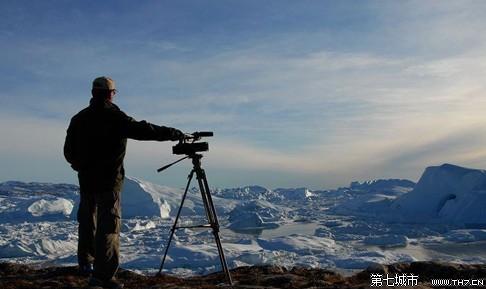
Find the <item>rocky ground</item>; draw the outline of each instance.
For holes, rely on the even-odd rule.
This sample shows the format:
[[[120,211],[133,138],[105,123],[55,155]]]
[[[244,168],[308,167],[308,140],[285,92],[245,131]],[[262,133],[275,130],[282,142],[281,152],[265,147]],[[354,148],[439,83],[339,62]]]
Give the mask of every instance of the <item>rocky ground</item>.
[[[332,271],[321,269],[295,268],[288,270],[282,267],[272,266],[262,266],[242,267],[231,270],[232,276],[235,284],[234,288],[364,288],[387,287],[386,277],[405,276],[418,276],[418,283],[413,286],[402,286],[406,283],[399,284],[395,283],[393,287],[408,288],[477,288],[482,286],[451,286],[443,287],[430,285],[431,279],[465,279],[469,280],[486,278],[486,265],[472,265],[450,264],[431,262],[414,262],[389,265],[380,265],[371,267],[352,276],[346,277]],[[23,265],[8,263],[0,263],[0,289],[62,289],[87,288],[87,277],[77,276],[77,267],[60,267],[38,268],[33,265]],[[120,269],[116,278],[125,283],[125,288],[134,289],[193,288],[229,288],[225,283],[225,279],[222,273],[183,278],[167,275],[157,277],[140,275],[128,270]],[[372,273],[375,277],[372,282]]]

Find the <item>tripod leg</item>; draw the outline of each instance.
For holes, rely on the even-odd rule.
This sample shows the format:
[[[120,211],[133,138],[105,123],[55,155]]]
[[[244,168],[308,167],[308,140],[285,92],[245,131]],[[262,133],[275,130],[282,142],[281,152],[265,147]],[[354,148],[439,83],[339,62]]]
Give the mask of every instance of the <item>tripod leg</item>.
[[[209,205],[209,201],[207,197],[207,194],[206,189],[204,185],[203,179],[205,178],[204,171],[205,170],[199,169],[196,172],[196,176],[197,178],[202,199],[205,210],[206,216],[208,221],[211,225],[213,228],[214,221],[215,219],[212,211],[210,210]]]
[[[214,231],[213,232],[213,233],[218,250],[223,271],[225,274],[229,285],[233,285],[232,279],[229,270],[228,265],[227,265],[224,253],[221,242],[220,237],[218,232]]]
[[[210,223],[217,247],[222,268],[222,269],[226,276],[228,282],[230,286],[234,285],[228,268],[224,253],[219,235],[219,223],[217,217],[216,211],[213,203],[207,179],[204,170],[201,168],[197,168],[196,173],[201,193],[206,210],[207,215],[209,223]]]
[[[184,202],[187,195],[188,190],[195,171],[193,170],[192,170],[189,175],[187,184],[177,213],[173,226],[172,225],[170,236],[167,244],[165,250],[163,258],[157,275],[161,275],[168,251],[169,248],[174,234],[176,229],[178,220],[180,216],[181,211],[183,207]]]
[[[213,215],[214,221],[218,226],[218,232],[219,230],[219,224],[216,212],[212,199],[206,175],[205,174],[204,170],[202,170],[203,180],[204,185],[206,194],[207,196],[208,203]]]

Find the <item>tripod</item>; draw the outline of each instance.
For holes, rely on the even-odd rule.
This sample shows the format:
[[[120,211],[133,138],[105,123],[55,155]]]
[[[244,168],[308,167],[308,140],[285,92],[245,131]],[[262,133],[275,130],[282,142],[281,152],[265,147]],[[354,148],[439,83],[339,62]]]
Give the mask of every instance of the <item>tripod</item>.
[[[202,154],[193,153],[189,155],[157,170],[159,172],[183,160],[188,158],[192,159],[193,168],[188,176],[188,180],[173,226],[172,226],[170,235],[160,267],[157,275],[161,275],[166,258],[175,230],[183,228],[211,228],[217,247],[222,268],[226,276],[227,281],[231,287],[233,284],[229,270],[226,261],[219,234],[219,224],[215,209],[210,192],[209,187],[204,169],[202,169],[201,164]],[[207,219],[209,224],[190,226],[177,226],[178,221],[187,195],[188,190],[194,174],[196,175],[204,206]]]

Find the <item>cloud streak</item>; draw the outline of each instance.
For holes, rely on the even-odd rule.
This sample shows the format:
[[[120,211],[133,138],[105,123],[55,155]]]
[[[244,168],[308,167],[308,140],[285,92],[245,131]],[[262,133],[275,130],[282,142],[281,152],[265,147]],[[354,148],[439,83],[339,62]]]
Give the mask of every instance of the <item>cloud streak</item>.
[[[260,27],[257,33],[245,28],[233,32],[238,38],[222,28],[225,23],[197,23],[187,17],[172,25],[177,32],[201,26],[199,31],[188,31],[185,38],[167,30],[169,18],[158,23],[154,13],[163,4],[153,4],[119,11],[129,19],[152,19],[152,25],[144,31],[138,22],[119,22],[120,27],[107,29],[113,34],[111,42],[97,41],[100,37],[80,28],[79,35],[57,37],[49,32],[59,15],[40,28],[15,28],[13,33],[0,28],[0,48],[6,52],[0,59],[6,65],[0,71],[7,75],[0,83],[4,88],[0,96],[1,132],[9,137],[0,145],[0,157],[19,162],[34,158],[47,167],[52,159],[57,176],[70,175],[56,149],[61,145],[68,118],[88,103],[90,80],[103,73],[116,78],[120,92],[115,101],[128,113],[138,118],[187,130],[214,130],[216,134],[207,160],[218,183],[227,185],[227,172],[232,169],[252,175],[269,176],[269,186],[278,186],[269,175],[278,174],[297,186],[329,187],[343,185],[355,179],[386,177],[417,178],[424,166],[448,161],[478,167],[486,167],[484,133],[486,125],[485,107],[486,37],[478,32],[486,23],[479,11],[485,11],[485,5],[478,2],[434,4],[412,1],[400,4],[364,2],[359,11],[346,5],[315,7],[307,24],[288,6],[275,10],[265,6],[262,13],[270,13],[280,26],[236,13],[234,22],[226,23],[232,27]],[[154,156],[170,159],[170,145],[131,142],[127,160],[136,171],[145,166],[154,167]],[[88,17],[96,24],[102,24],[104,17],[113,20],[111,14],[89,16],[88,10],[78,7],[73,19]],[[339,23],[340,17],[318,18],[331,11],[345,12],[349,23]],[[30,39],[16,34],[23,29],[42,29],[41,37],[33,33]],[[167,9],[174,15],[190,15],[194,12],[170,5]],[[293,28],[277,19],[293,19]],[[15,178],[4,167],[2,178]],[[23,174],[25,178],[34,173],[27,170]],[[131,37],[121,37],[125,31]]]

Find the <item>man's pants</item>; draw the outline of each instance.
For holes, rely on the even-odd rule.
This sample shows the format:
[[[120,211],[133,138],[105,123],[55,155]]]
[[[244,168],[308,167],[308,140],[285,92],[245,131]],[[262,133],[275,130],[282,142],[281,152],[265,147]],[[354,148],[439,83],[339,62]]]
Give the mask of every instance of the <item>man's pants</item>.
[[[77,216],[79,224],[78,259],[78,263],[82,265],[94,262],[94,271],[93,276],[102,280],[108,280],[114,277],[119,267],[119,239],[121,218],[120,199],[120,192],[84,190],[83,186],[81,186],[79,210]]]

